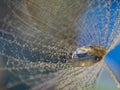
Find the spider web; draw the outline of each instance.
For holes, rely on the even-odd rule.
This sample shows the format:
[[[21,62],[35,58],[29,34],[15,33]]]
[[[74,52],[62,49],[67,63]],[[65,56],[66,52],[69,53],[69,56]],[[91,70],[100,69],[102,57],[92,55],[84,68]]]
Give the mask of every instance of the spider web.
[[[33,0],[5,0],[0,2],[2,3],[0,9],[3,13],[0,16],[1,21],[0,22],[0,60],[1,64],[0,65],[0,72],[3,73],[1,80],[4,85],[9,89],[14,89],[21,86],[25,89],[51,90],[49,89],[56,90],[85,90],[94,85],[100,72],[102,67],[102,63],[100,62],[88,67],[76,67],[74,62],[68,63],[71,59],[71,55],[77,47],[89,45],[94,45],[103,46],[108,49],[115,39],[119,34],[119,6],[119,1],[115,0],[114,1],[108,0],[109,1],[104,0],[100,0],[96,1],[97,0],[88,1],[80,0],[82,1],[77,0],[71,1],[73,0],[67,1],[52,0],[50,1],[36,0],[36,2]]]

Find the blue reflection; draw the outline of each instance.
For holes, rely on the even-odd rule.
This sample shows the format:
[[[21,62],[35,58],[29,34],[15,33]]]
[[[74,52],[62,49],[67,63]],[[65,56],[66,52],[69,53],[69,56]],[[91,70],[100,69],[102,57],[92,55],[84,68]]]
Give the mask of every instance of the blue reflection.
[[[105,62],[110,69],[112,71],[116,78],[119,83],[120,81],[120,43],[118,43],[115,47],[114,49],[113,49],[106,55],[104,59],[105,59]]]

